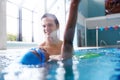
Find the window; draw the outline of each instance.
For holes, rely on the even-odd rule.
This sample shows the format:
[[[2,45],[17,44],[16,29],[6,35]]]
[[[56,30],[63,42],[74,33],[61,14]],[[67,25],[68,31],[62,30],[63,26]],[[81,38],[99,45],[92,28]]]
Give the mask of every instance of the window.
[[[16,4],[12,4],[9,2],[7,2],[7,33],[13,34],[17,34],[18,22],[18,6],[14,5]]]
[[[63,36],[63,31],[62,29],[64,28],[66,15],[64,11],[66,10],[65,7],[63,7],[67,4],[63,3],[66,1],[62,0],[58,1],[54,0],[48,1],[50,0],[7,0],[7,33],[11,33],[16,35],[20,38],[21,38],[23,39],[18,39],[18,41],[20,40],[21,42],[21,40],[25,42],[31,42],[33,41],[38,42],[42,42],[44,38],[43,39],[43,34],[44,34],[40,23],[41,23],[41,20],[40,19],[42,15],[46,12],[49,12],[54,14],[58,17],[58,21],[59,20],[61,25],[60,26],[61,31],[60,29],[60,31]],[[22,38],[20,35],[18,34],[22,34]],[[60,6],[63,5],[64,5],[64,6]]]

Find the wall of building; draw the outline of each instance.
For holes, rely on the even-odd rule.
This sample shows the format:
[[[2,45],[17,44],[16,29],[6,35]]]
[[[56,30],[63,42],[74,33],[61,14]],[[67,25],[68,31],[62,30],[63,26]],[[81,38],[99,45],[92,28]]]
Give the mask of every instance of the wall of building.
[[[114,29],[110,29],[110,28],[107,30],[102,30],[102,32],[99,28],[98,33],[97,37],[96,35],[96,29],[88,29],[87,32],[87,46],[98,46],[96,45],[101,46],[109,46],[116,45],[120,44],[119,41],[120,43],[120,28],[116,29],[112,28]],[[98,36],[98,42],[96,42],[97,38]]]
[[[88,2],[88,18],[94,17],[105,16],[105,7],[104,3],[105,5],[105,0],[87,0]]]
[[[119,34],[120,32],[118,28],[118,30],[114,30],[102,31],[103,32],[99,31],[98,34],[98,36],[96,36],[96,29],[97,25],[99,27],[104,26],[102,27],[109,26],[107,27],[111,26],[120,25],[120,16],[119,18],[120,14],[116,14],[108,15],[106,17],[105,12],[105,0],[84,0],[84,1],[82,0],[81,5],[79,10],[81,13],[83,17],[84,15],[85,19],[84,19],[80,17],[82,19],[79,19],[78,31],[80,29],[82,31],[81,27],[82,28],[83,27],[85,28],[84,33],[85,31],[85,41],[84,41],[86,46],[96,46],[97,44],[97,40],[98,42],[99,47],[101,45],[105,45],[107,42],[107,45],[115,45],[117,44],[117,40],[118,41],[120,40],[119,38],[120,34]],[[101,41],[103,41],[106,43],[101,43]],[[108,35],[112,35],[112,37],[110,36]],[[114,39],[111,38],[114,37]],[[82,25],[80,24],[83,23]],[[98,37],[98,41],[97,39]],[[114,36],[115,35],[117,36]],[[78,40],[79,42],[79,39]]]
[[[105,7],[104,3],[105,5],[105,0],[81,0],[81,5],[80,3],[79,11],[81,12],[84,17],[89,18],[103,16],[105,16]]]
[[[89,0],[81,0],[79,8],[79,12],[80,12],[82,16],[87,17],[88,17],[88,6],[89,8],[88,3]]]
[[[87,34],[87,45],[90,46],[96,46],[98,42],[99,47],[100,46],[111,45],[115,45],[119,44],[116,42],[120,41],[120,21],[119,23],[120,19],[120,14],[114,14],[112,15],[100,17],[90,18],[86,19]],[[98,26],[98,33],[96,36],[96,29]],[[118,29],[115,29],[115,26],[118,26]],[[109,30],[105,30],[106,26],[108,29]],[[103,30],[100,30],[100,28],[103,28]],[[97,39],[98,36],[98,41]]]
[[[6,0],[0,0],[0,51],[2,49],[6,49]]]
[[[75,45],[73,46],[82,47],[86,45],[85,34],[86,34],[85,29],[86,22],[85,21],[86,18],[84,17],[87,17],[88,13],[88,0],[81,0],[79,7],[78,16],[77,25],[76,23],[77,28],[76,26],[75,40],[74,41]],[[76,42],[75,43],[75,41],[76,41]]]

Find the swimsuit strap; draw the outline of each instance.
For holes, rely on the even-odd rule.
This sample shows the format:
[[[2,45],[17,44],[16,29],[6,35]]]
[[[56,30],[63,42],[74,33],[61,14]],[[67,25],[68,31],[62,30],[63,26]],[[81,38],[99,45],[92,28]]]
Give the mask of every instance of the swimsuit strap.
[[[36,49],[36,51],[40,56],[42,64],[43,63],[44,63],[46,59],[45,56],[44,51],[40,49]]]
[[[43,50],[42,49],[32,48],[30,49],[35,51],[36,52],[32,52],[37,56],[38,56],[39,60],[40,58],[41,63],[44,63],[46,60],[46,58]]]

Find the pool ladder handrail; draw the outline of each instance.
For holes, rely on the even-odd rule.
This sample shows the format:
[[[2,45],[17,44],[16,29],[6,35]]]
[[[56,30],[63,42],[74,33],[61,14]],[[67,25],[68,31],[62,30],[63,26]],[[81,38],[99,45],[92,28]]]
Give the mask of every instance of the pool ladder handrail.
[[[103,46],[101,45],[106,46],[107,46],[107,45],[106,41],[102,40],[100,42],[100,46]]]

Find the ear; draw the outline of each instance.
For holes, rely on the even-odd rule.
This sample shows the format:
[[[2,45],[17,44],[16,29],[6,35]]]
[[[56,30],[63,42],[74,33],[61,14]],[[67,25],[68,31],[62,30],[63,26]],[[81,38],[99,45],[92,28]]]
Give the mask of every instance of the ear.
[[[59,24],[56,24],[57,29],[59,29]]]

